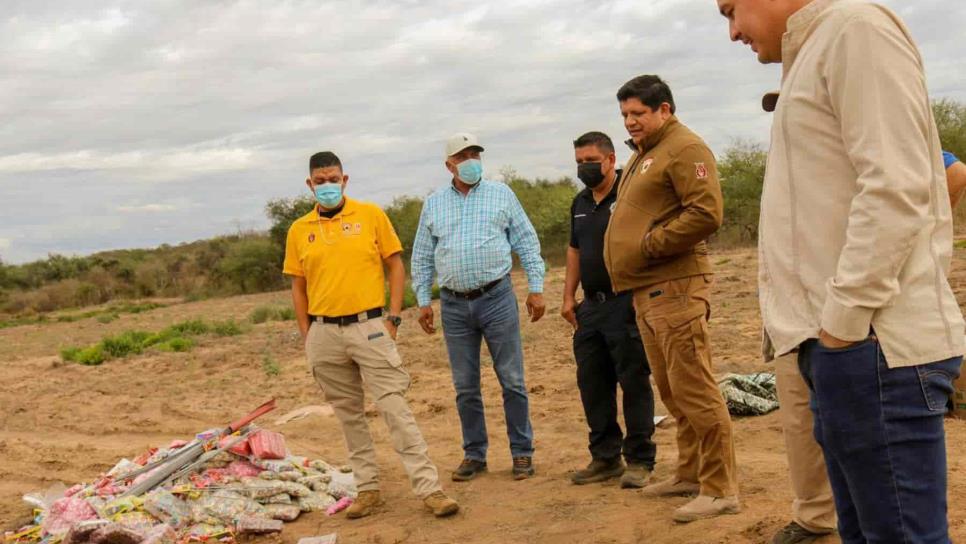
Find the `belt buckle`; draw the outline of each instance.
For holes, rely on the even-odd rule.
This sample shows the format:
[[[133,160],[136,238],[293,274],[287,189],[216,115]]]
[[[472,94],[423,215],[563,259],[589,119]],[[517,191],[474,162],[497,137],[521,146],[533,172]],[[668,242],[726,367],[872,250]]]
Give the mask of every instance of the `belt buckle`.
[[[603,292],[597,292],[594,294],[594,298],[598,303],[602,303],[606,302],[607,298],[606,294]]]
[[[369,320],[368,313],[365,311],[357,315],[358,323],[365,323]]]

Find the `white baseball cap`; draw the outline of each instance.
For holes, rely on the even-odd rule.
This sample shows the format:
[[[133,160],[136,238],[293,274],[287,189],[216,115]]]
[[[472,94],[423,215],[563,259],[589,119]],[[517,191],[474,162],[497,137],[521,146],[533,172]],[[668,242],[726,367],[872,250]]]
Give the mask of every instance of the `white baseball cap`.
[[[456,154],[465,149],[472,147],[477,147],[481,152],[485,150],[479,143],[477,137],[469,133],[456,133],[447,139],[445,150],[445,157],[448,158]]]

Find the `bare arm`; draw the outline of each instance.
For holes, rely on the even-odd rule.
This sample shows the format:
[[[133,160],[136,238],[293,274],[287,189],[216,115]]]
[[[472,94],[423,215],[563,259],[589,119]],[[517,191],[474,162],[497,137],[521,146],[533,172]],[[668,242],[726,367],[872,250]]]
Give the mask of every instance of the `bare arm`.
[[[966,165],[961,162],[956,162],[949,167],[946,171],[948,190],[952,209],[955,209],[962,198],[966,189]]]
[[[566,270],[564,291],[563,298],[563,304],[561,308],[561,316],[565,318],[576,330],[577,324],[575,314],[576,300],[575,298],[580,276],[579,250],[573,247],[568,247],[566,257]]]
[[[579,260],[580,254],[578,249],[572,247],[568,247],[566,257],[566,270],[564,292],[564,298],[575,299],[577,288],[580,282],[580,264]]]
[[[405,268],[401,257],[401,253],[396,253],[383,260],[388,272],[389,290],[390,294],[389,311],[390,315],[399,316],[402,310],[405,281]]]
[[[389,315],[394,316],[400,316],[402,311],[405,282],[405,269],[401,256],[401,252],[397,252],[384,259],[384,263],[388,271],[389,289],[390,294],[389,309]],[[397,335],[397,327],[387,319],[385,325],[394,341]]]
[[[307,337],[310,324],[308,308],[307,283],[305,277],[299,276],[292,276],[292,297],[295,314],[300,333],[304,341]]]

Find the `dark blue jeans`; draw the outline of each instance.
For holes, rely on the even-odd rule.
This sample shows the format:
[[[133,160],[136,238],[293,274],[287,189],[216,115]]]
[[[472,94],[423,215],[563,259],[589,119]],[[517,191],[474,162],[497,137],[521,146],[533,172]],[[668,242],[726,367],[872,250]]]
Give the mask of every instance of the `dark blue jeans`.
[[[889,368],[877,340],[871,337],[859,344],[838,350],[826,348],[813,339],[804,343],[799,354],[800,369],[810,388],[815,438],[823,449],[839,522],[839,532],[843,544],[948,544],[947,505],[947,468],[943,417],[954,380],[960,371],[961,357],[913,367]]]
[[[461,423],[465,458],[486,461],[488,440],[481,389],[480,359],[482,339],[486,341],[503,394],[503,406],[512,457],[533,456],[532,440],[533,436],[529,415],[528,397],[524,379],[523,358],[518,304],[508,276],[500,284],[475,300],[467,300],[442,291],[441,296],[442,321],[456,395],[456,401]]]

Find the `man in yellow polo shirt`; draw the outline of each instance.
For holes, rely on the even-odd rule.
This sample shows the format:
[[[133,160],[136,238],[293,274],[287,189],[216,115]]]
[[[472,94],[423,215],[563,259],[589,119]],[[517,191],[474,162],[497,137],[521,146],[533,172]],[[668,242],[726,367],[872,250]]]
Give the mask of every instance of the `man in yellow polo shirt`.
[[[428,457],[427,446],[404,396],[411,382],[394,343],[400,321],[405,277],[401,244],[386,214],[376,205],[347,198],[342,194],[349,178],[343,172],[341,161],[331,152],[319,152],[310,158],[310,175],[305,182],[317,200],[317,207],[291,225],[287,238],[283,273],[291,276],[294,308],[311,370],[341,424],[359,494],[347,511],[347,518],[365,517],[381,503],[374,449],[365,414],[363,381],[367,386],[389,429],[393,446],[401,458],[413,490],[438,518],[458,512],[458,504],[442,492],[436,467]],[[389,270],[390,312],[384,317],[385,287],[385,268]]]

